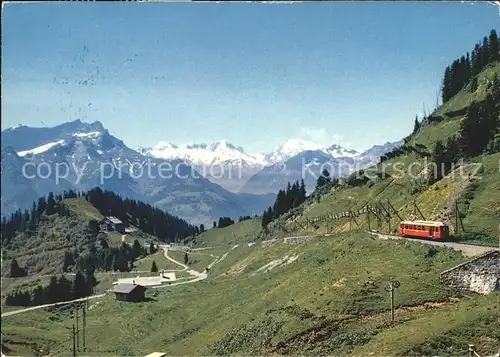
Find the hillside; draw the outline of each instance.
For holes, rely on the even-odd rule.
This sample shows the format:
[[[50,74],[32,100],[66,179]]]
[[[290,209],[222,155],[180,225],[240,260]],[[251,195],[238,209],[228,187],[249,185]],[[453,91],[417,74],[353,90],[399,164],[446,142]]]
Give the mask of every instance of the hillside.
[[[347,180],[342,180],[334,187],[325,187],[321,194],[315,194],[303,205],[269,225],[269,232],[262,234],[269,237],[305,234],[320,234],[328,232],[340,232],[349,230],[350,218],[346,217],[336,220],[330,217],[350,210],[355,212],[369,205],[383,204],[391,213],[390,224],[392,233],[400,219],[388,205],[389,201],[402,219],[412,216],[422,219],[415,207],[414,202],[427,220],[442,219],[450,224],[452,233],[456,232],[455,202],[457,205],[465,233],[459,223],[458,239],[482,242],[486,244],[498,245],[498,224],[500,217],[500,182],[498,174],[498,163],[500,159],[500,153],[486,154],[467,159],[457,160],[455,168],[444,178],[435,182],[428,182],[426,166],[432,159],[432,152],[438,139],[444,142],[459,135],[460,126],[467,112],[467,106],[474,100],[484,99],[486,92],[492,90],[491,84],[496,75],[500,78],[500,62],[494,65],[490,66],[478,75],[478,90],[471,93],[468,86],[434,113],[431,118],[442,116],[439,120],[424,122],[419,131],[409,137],[406,147],[418,147],[425,155],[414,152],[404,153],[357,173],[358,181],[355,173]],[[382,219],[380,224],[375,216],[371,215],[370,228],[389,231],[389,220]],[[351,228],[368,229],[368,218],[366,214],[361,214],[351,224]],[[450,108],[463,114],[450,116],[449,112]],[[306,223],[314,219],[319,220],[313,224]]]
[[[69,190],[62,195],[55,196],[50,193],[47,199],[42,196],[30,211],[18,212],[2,222],[2,276],[10,274],[10,265],[13,258],[24,269],[29,276],[54,274],[82,269],[88,266],[94,266],[97,270],[104,265],[104,260],[108,261],[106,265],[111,264],[111,257],[107,257],[106,249],[121,249],[124,241],[132,246],[135,240],[143,247],[148,247],[151,242],[158,243],[160,239],[176,237],[180,240],[199,229],[180,219],[138,201],[124,200],[109,191],[95,189],[81,195]],[[101,232],[98,223],[104,216],[102,212],[121,217],[128,227],[124,238],[119,232]],[[138,228],[131,224],[137,224]]]
[[[340,180],[325,181],[301,204],[276,217],[263,229],[261,217],[248,219],[223,228],[213,228],[188,238],[191,247],[167,247],[162,258],[161,251],[139,260],[137,266],[147,269],[156,258],[161,268],[173,268],[174,260],[182,261],[187,251],[189,268],[201,271],[214,262],[202,280],[147,289],[145,301],[133,304],[117,302],[111,293],[88,302],[86,354],[102,356],[136,356],[158,351],[171,355],[260,355],[449,356],[466,355],[470,343],[480,356],[496,354],[500,347],[498,325],[500,315],[498,290],[486,295],[450,288],[441,281],[440,273],[470,260],[460,252],[441,245],[431,246],[422,241],[377,239],[367,233],[365,229],[394,234],[398,223],[405,218],[441,219],[450,225],[453,239],[460,242],[498,246],[498,223],[500,219],[500,177],[498,173],[500,154],[494,147],[484,146],[479,154],[470,155],[463,129],[468,121],[473,122],[475,103],[482,103],[479,125],[486,122],[488,98],[498,89],[499,61],[488,65],[477,74],[475,88],[466,85],[417,125],[414,132],[408,135],[401,146],[384,155],[380,163]],[[34,355],[68,355],[72,348],[70,330],[75,320],[71,306],[39,309],[2,318],[3,345],[11,354]],[[81,199],[70,199],[67,204],[83,223],[79,224],[58,216],[48,217],[39,230],[37,243],[43,247],[52,243],[41,240],[60,223],[85,231],[84,222],[100,216],[101,211]],[[444,156],[443,151],[451,156],[443,164],[450,166],[444,175],[432,171],[429,163]],[[394,294],[395,321],[391,322],[391,299],[386,287],[393,278],[401,282]],[[298,245],[277,238],[307,235]],[[65,237],[57,235],[51,238],[63,245]],[[498,131],[498,119],[491,131]],[[32,246],[32,254],[42,254]],[[20,234],[12,244],[21,239],[27,240]],[[78,241],[86,242],[85,234]],[[491,106],[497,110],[499,101]]]
[[[494,351],[497,334],[492,322],[499,317],[495,296],[477,297],[470,295],[460,296],[439,284],[439,273],[465,260],[459,253],[440,247],[431,255],[428,246],[409,242],[395,243],[368,238],[363,234],[348,234],[333,238],[318,238],[302,245],[277,244],[267,247],[242,245],[231,252],[223,263],[215,266],[208,281],[193,285],[157,290],[152,301],[131,305],[117,304],[111,295],[92,303],[87,318],[87,351],[94,355],[143,355],[146,351],[160,350],[170,355],[287,354],[341,354],[375,350],[385,354],[445,353],[455,355],[466,351],[468,343],[476,343],[479,353]],[[74,321],[65,308],[48,311],[36,311],[4,318],[2,330],[5,345],[15,351],[37,348],[53,354],[65,354],[70,348],[66,341],[67,329]],[[389,328],[389,299],[384,287],[390,276],[395,276],[402,282],[396,296],[396,326]],[[290,263],[263,270],[270,262],[286,257]],[[207,239],[221,250],[232,243]],[[442,302],[434,307],[424,308],[426,302]],[[387,344],[396,340],[405,340],[405,344]],[[417,330],[418,326],[429,325],[433,328]],[[44,328],[50,318],[50,332]],[[233,235],[228,226],[226,236]],[[132,344],[129,338],[136,336]],[[161,335],[152,332],[161,330]]]

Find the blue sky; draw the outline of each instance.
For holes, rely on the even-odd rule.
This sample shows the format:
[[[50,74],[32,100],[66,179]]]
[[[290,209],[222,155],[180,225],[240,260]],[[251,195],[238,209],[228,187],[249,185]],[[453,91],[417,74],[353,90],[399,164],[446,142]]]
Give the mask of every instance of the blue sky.
[[[99,121],[112,133],[131,147],[148,146],[162,140],[180,144],[188,142],[212,142],[222,139],[244,147],[248,152],[269,151],[289,138],[302,138],[327,144],[340,143],[359,150],[376,144],[400,139],[411,131],[415,114],[421,112],[424,102],[431,110],[436,104],[436,94],[446,65],[467,51],[493,28],[499,30],[500,16],[497,8],[484,3],[469,4],[457,2],[315,3],[273,4],[250,3],[109,3],[53,2],[4,5],[2,18],[2,129],[18,124],[34,126],[53,126],[70,120]]]

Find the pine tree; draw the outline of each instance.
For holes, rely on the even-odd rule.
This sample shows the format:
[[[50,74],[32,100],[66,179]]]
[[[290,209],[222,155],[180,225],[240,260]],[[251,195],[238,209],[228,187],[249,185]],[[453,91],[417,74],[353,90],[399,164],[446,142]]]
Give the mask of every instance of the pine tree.
[[[133,258],[136,259],[141,256],[142,251],[142,247],[138,240],[136,238],[133,243],[132,250]]]
[[[499,40],[496,31],[492,28],[489,38],[489,46],[490,62],[493,62],[500,59],[500,55],[499,51],[500,47],[499,44]]]
[[[461,134],[460,147],[465,156],[470,157],[478,155],[481,153],[481,128],[481,110],[480,105],[476,102],[472,102],[469,107],[467,113],[465,117],[462,121],[460,131]]]
[[[205,230],[204,224],[200,224],[200,233],[203,233]]]
[[[270,218],[267,210],[265,210],[262,216],[262,219],[261,224],[262,228],[268,227],[267,226],[270,222]]]
[[[415,119],[414,125],[413,134],[417,133],[420,128],[420,122],[418,120],[418,116],[416,116]]]
[[[56,297],[58,301],[64,301],[71,300],[73,297],[73,288],[72,282],[67,279],[63,276],[61,275],[58,280],[57,283],[57,293]]]
[[[158,269],[156,264],[154,260],[153,260],[151,268],[151,272],[158,272]]]
[[[316,184],[316,189],[318,189],[327,184],[330,180],[330,173],[325,169],[324,169],[321,174],[318,178]]]
[[[479,43],[476,43],[473,51],[471,55],[471,76],[475,76],[480,72],[481,66],[481,47]]]
[[[78,271],[75,276],[73,286],[74,299],[85,297],[86,296],[88,291],[86,279],[85,278],[81,271]]]
[[[482,58],[481,69],[482,69],[489,63],[490,59],[490,47],[489,42],[487,37],[485,36],[483,39],[481,50],[482,50]]]
[[[45,198],[46,197],[40,197],[38,201],[37,210],[37,221],[39,221],[42,214],[46,209],[46,205],[47,205]]]
[[[33,202],[32,207],[30,214],[30,216],[29,229],[33,231],[35,230],[38,222],[37,217],[37,209],[36,204],[37,203]]]
[[[304,181],[304,179],[301,180],[300,189],[300,203],[301,203],[305,202],[306,198],[306,189]]]
[[[89,267],[85,270],[85,278],[87,290],[87,295],[92,295],[94,288],[98,283],[96,279],[94,274],[95,270],[93,266]]]
[[[156,251],[153,241],[152,243],[151,241],[149,248],[149,254],[151,254],[151,255],[157,252]]]
[[[26,276],[25,270],[20,267],[16,259],[14,257],[11,261],[10,268],[10,276],[13,277],[21,277]]]
[[[443,81],[442,96],[442,102],[444,103],[448,101],[451,97],[451,75],[450,68],[448,65],[445,70]]]
[[[435,144],[433,152],[433,160],[437,168],[437,170],[435,173],[434,180],[438,180],[442,179],[445,170],[443,166],[444,165],[445,157],[445,149],[443,143],[439,139]]]
[[[44,299],[46,303],[52,303],[57,301],[58,297],[58,284],[57,277],[55,276],[51,276],[49,283],[49,284],[44,290],[44,294],[45,298]]]
[[[44,298],[44,291],[42,287],[43,286],[38,285],[34,290],[33,292],[32,303],[34,306],[41,305],[45,303]]]
[[[51,192],[50,192],[47,199],[47,204],[46,211],[47,215],[51,215],[55,213],[55,206],[56,202],[55,202],[53,193]]]
[[[187,265],[189,260],[188,255],[189,254],[185,253],[184,258],[184,264]]]

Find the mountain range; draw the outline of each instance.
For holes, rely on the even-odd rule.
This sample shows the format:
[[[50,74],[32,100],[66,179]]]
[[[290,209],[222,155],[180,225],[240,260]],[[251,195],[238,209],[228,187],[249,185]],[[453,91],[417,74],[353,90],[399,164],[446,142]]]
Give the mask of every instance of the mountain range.
[[[38,128],[21,125],[2,131],[2,173],[1,206],[3,216],[15,210],[28,208],[33,201],[51,191],[55,193],[70,189],[85,190],[98,186],[123,196],[142,200],[196,224],[208,224],[222,216],[235,217],[259,214],[274,201],[275,195],[287,182],[301,179],[302,169],[308,168],[304,177],[308,190],[313,189],[316,177],[325,165],[332,165],[361,163],[367,166],[377,161],[380,156],[401,143],[388,143],[382,146],[376,146],[361,154],[334,144],[324,148],[317,144],[299,139],[289,140],[270,153],[248,154],[242,148],[222,140],[213,144],[189,144],[178,146],[163,141],[153,147],[134,150],[126,146],[124,142],[110,134],[100,122],[87,123],[78,120],[47,128]],[[332,176],[344,175],[344,171],[332,170]]]
[[[339,177],[348,173],[350,168],[363,168],[377,163],[381,155],[401,145],[404,141],[388,142],[382,145],[376,145],[361,153],[335,144],[326,147],[316,143],[300,139],[290,139],[271,152],[252,154],[248,153],[240,146],[234,145],[223,140],[210,144],[205,143],[177,145],[163,141],[152,147],[141,147],[137,151],[146,156],[171,160],[175,159],[182,160],[195,168],[206,178],[232,192],[257,194],[276,193],[286,182],[299,180],[304,178],[308,191],[313,190],[318,175],[324,167],[335,177]]]

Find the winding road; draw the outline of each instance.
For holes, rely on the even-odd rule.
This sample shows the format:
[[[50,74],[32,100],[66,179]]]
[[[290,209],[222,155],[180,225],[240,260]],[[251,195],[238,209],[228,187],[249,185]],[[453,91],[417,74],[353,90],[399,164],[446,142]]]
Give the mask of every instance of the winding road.
[[[174,263],[184,268],[178,271],[185,271],[194,277],[192,279],[167,285],[154,286],[151,288],[160,288],[169,287],[177,285],[187,284],[197,282],[206,279],[209,275],[205,272],[199,272],[195,270],[191,269],[186,265],[174,259],[168,255],[169,245],[163,245],[159,247],[163,249],[165,258]],[[24,308],[3,313],[1,314],[1,318],[43,308],[61,305],[84,301],[88,299],[89,300],[103,297],[107,294],[103,293],[104,294],[93,295],[84,298],[41,305]],[[234,246],[221,257],[216,256],[212,254],[194,253],[190,254],[209,255],[215,259],[209,264],[208,269],[212,268],[213,265],[224,260],[228,253],[232,250],[238,246]]]

